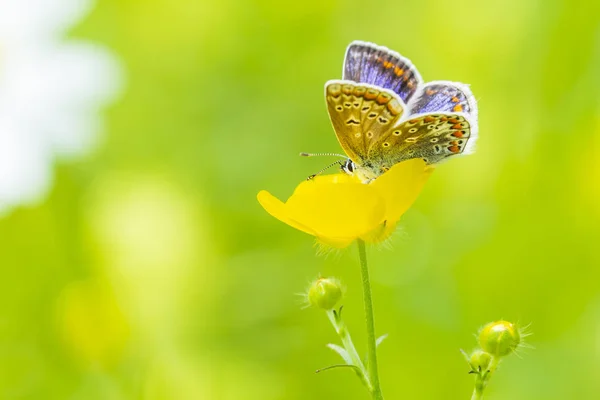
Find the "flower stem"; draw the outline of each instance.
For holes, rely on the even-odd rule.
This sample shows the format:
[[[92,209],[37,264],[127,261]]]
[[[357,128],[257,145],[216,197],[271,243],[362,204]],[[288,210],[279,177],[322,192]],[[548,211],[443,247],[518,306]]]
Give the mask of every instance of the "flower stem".
[[[361,239],[357,239],[358,244],[363,288],[363,292],[367,332],[368,366],[369,378],[372,388],[371,394],[373,400],[383,400],[383,396],[381,390],[379,381],[377,360],[376,347],[376,342],[373,307],[371,289],[366,254],[365,242]]]
[[[483,400],[483,393],[488,383],[491,376],[497,368],[500,360],[499,357],[493,357],[490,364],[485,372],[479,373],[476,377],[475,383],[475,387],[472,395],[471,400]]]
[[[484,382],[480,374],[476,378],[476,380],[475,387],[472,395],[471,400],[482,400],[483,398]]]

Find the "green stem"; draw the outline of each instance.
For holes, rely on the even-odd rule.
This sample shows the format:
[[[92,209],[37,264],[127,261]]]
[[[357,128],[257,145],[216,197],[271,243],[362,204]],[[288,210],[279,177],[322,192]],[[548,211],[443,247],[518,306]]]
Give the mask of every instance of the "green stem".
[[[373,309],[371,289],[366,254],[365,243],[362,239],[357,239],[358,244],[363,288],[364,304],[367,329],[368,368],[369,376],[369,380],[372,386],[372,399],[377,400],[383,400],[383,396],[381,391],[378,373],[377,357],[376,350],[376,341]]]
[[[333,326],[341,340],[345,350],[346,350],[352,362],[352,365],[357,367],[360,371],[359,376],[370,392],[372,391],[372,387],[362,361],[354,345],[348,330],[340,315],[336,318],[333,310],[329,310],[327,314]]]
[[[499,363],[500,359],[499,357],[493,357],[486,371],[478,374],[476,378],[474,391],[472,395],[471,400],[483,400],[483,394],[484,390],[489,382],[489,380],[497,368]]]
[[[483,398],[483,392],[485,385],[484,386],[484,381],[481,376],[482,375],[478,375],[476,378],[475,387],[472,395],[471,400],[482,400]]]

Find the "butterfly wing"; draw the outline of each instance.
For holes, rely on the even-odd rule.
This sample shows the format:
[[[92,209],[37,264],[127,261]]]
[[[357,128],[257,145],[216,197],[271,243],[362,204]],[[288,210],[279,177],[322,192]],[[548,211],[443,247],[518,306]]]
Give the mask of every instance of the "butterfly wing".
[[[406,106],[402,100],[394,92],[366,84],[335,80],[326,82],[325,89],[326,101],[330,118],[339,142],[346,154],[356,163],[361,165],[368,161],[368,151],[373,142],[378,140],[386,134],[400,119]]]
[[[440,81],[433,81],[422,86],[412,99],[408,106],[407,117],[410,119],[422,114],[453,113],[464,116],[469,124],[469,134],[468,145],[465,149],[461,149],[461,154],[468,154],[472,152],[474,148],[478,133],[478,112],[477,103],[471,91],[467,85],[458,82]]]
[[[410,114],[432,113],[439,112],[446,112],[463,113],[470,117],[472,120],[477,118],[477,105],[471,91],[468,86],[458,82],[434,81],[421,86],[409,104]]]
[[[372,143],[368,150],[367,157],[374,160],[381,160],[381,166],[384,170],[401,161],[414,158],[422,158],[429,164],[435,164],[451,156],[465,153],[469,143],[474,137],[470,120],[464,114],[442,113],[411,116],[410,120],[405,121],[394,127],[385,135],[378,140]]]
[[[366,83],[390,90],[396,93],[406,104],[413,96],[417,89],[422,83],[422,78],[411,62],[397,53],[382,46],[378,46],[374,44],[360,41],[355,41],[348,46],[344,63],[343,79],[361,83]]]

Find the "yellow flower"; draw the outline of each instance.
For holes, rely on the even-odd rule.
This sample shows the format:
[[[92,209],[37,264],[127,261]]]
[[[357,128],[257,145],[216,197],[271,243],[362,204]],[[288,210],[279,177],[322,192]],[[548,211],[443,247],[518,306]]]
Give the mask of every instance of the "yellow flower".
[[[363,184],[356,178],[343,173],[330,175],[318,176],[300,184],[285,204],[265,190],[258,193],[258,201],[268,213],[283,222],[297,229],[316,237],[322,242],[334,247],[341,248],[348,246],[357,238],[373,243],[383,241],[393,232],[400,217],[404,214],[417,198],[433,169],[420,159],[411,159],[397,164],[384,174],[367,184]]]

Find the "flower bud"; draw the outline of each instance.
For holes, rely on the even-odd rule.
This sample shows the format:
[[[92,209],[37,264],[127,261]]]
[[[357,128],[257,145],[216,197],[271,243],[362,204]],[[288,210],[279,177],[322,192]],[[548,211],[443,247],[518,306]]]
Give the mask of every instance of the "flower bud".
[[[329,278],[320,278],[313,282],[310,287],[308,293],[308,301],[311,306],[317,307],[326,310],[332,310],[341,299],[343,293],[341,283],[335,278]]]
[[[469,359],[469,362],[473,368],[477,371],[483,371],[487,370],[492,358],[490,354],[483,351],[483,350],[478,349],[473,351]]]
[[[503,357],[509,355],[517,349],[521,342],[521,333],[516,325],[507,321],[497,321],[488,324],[479,332],[479,344],[484,351],[496,357]]]

